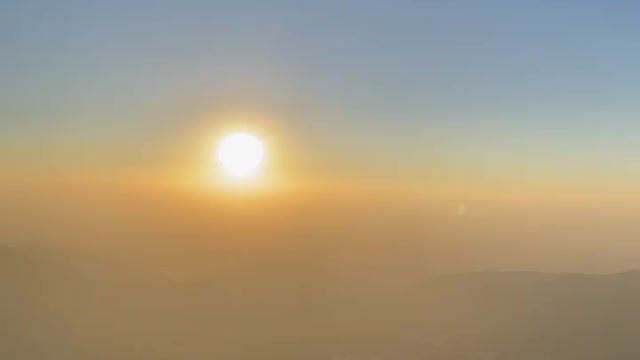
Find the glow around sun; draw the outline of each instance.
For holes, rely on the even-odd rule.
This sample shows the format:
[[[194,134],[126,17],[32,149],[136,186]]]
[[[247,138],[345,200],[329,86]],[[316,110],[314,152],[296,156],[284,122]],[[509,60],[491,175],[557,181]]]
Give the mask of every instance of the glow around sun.
[[[222,170],[227,176],[239,179],[248,179],[254,177],[258,172],[265,158],[265,149],[263,141],[251,133],[245,132],[235,132],[224,137],[216,149],[216,159]]]

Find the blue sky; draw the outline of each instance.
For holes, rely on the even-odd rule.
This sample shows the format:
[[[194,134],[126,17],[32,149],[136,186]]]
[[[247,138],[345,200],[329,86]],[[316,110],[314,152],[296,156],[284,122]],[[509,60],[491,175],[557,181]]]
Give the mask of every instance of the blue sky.
[[[287,109],[280,125],[308,146],[305,152],[345,158],[345,169],[376,160],[381,172],[398,165],[408,174],[418,173],[435,162],[460,161],[459,166],[474,169],[490,163],[572,163],[580,162],[597,172],[603,166],[624,175],[639,150],[631,134],[637,130],[640,49],[637,45],[640,29],[635,16],[639,5],[626,1],[453,1],[289,1],[59,1],[4,1],[0,10],[2,53],[0,100],[2,137],[12,152],[10,158],[31,159],[47,154],[46,160],[72,164],[78,153],[109,166],[127,162],[142,147],[140,163],[163,163],[167,148],[180,146],[178,139],[200,124],[193,113],[211,111],[236,103],[247,107]],[[117,147],[127,147],[127,151],[113,152]],[[372,151],[382,156],[370,157]]]
[[[17,241],[60,240],[82,243],[178,244],[180,252],[191,240],[206,247],[226,228],[230,239],[283,239],[295,252],[301,239],[327,239],[356,248],[407,249],[411,259],[443,270],[500,268],[606,271],[637,266],[639,182],[640,46],[639,4],[630,1],[510,0],[327,0],[321,1],[283,0],[159,0],[7,0],[0,2],[0,195],[8,210],[0,222],[0,237]],[[239,110],[258,115],[253,124],[267,132],[272,159],[282,172],[282,179],[298,181],[292,191],[242,197],[210,180],[213,142],[220,129],[228,129],[227,115]],[[204,187],[163,187],[164,175],[192,176],[192,169],[206,173]],[[16,181],[3,177],[17,173]]]

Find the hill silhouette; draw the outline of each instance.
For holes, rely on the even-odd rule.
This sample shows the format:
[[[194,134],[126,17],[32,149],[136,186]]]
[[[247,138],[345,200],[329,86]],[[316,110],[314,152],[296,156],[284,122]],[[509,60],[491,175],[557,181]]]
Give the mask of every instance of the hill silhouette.
[[[219,272],[195,278],[165,278],[95,254],[31,248],[5,247],[0,250],[0,283],[2,315],[0,349],[4,359],[385,359],[447,359],[451,360],[484,359],[581,359],[634,359],[640,357],[640,344],[635,338],[640,321],[640,271],[632,271],[608,275],[554,274],[522,272],[487,272],[425,277],[422,282],[389,292],[375,287],[337,286],[336,274],[307,268],[302,264],[284,271],[256,267],[230,272]]]

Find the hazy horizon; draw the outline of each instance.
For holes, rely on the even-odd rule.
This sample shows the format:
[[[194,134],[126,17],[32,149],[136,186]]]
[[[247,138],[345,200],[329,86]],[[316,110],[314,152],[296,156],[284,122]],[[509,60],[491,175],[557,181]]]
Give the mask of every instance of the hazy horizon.
[[[55,243],[86,247],[146,247],[150,253],[162,248],[233,246],[236,238],[249,238],[267,251],[290,253],[327,241],[325,250],[338,257],[342,251],[360,252],[361,261],[411,263],[422,271],[444,272],[483,269],[524,269],[546,271],[611,272],[640,266],[637,223],[640,219],[636,133],[639,107],[635,100],[640,27],[631,15],[638,7],[630,2],[478,1],[329,1],[304,3],[296,1],[70,1],[10,0],[2,5],[3,40],[0,98],[0,194],[5,208],[0,235],[6,242]],[[253,132],[267,145],[267,161],[253,182],[237,185],[220,173],[213,158],[215,146],[227,132],[244,129]]]

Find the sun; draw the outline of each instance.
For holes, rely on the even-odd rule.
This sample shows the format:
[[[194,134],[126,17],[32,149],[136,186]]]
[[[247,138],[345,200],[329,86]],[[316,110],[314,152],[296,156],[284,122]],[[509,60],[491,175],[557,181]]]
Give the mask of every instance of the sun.
[[[235,132],[225,136],[217,147],[216,154],[216,159],[222,170],[228,176],[238,179],[248,179],[254,177],[258,172],[265,158],[265,149],[263,141],[253,134],[246,132]]]

